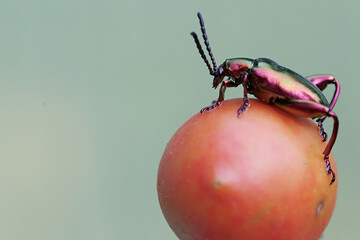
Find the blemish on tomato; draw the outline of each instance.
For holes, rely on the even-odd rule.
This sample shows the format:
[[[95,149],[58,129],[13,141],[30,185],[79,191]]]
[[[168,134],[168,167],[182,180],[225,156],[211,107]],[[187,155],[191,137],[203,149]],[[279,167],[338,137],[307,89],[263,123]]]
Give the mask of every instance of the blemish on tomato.
[[[320,216],[323,211],[324,207],[324,202],[322,201],[320,201],[317,206],[316,212],[317,216]]]
[[[213,186],[217,189],[219,189],[221,185],[221,181],[217,179],[216,178],[213,182]]]

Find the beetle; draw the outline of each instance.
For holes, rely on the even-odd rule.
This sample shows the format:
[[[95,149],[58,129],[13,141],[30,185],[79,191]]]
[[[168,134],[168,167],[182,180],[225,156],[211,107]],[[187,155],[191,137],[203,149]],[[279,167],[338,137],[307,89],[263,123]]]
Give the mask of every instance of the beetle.
[[[275,105],[290,113],[300,116],[316,119],[323,141],[327,141],[327,135],[323,127],[323,122],[327,117],[331,117],[334,121],[332,135],[323,153],[326,166],[327,173],[332,175],[330,185],[335,182],[336,177],[329,160],[329,155],[336,140],[339,125],[339,121],[337,115],[332,110],[337,101],[340,91],[340,86],[338,81],[331,75],[313,75],[308,77],[304,77],[289,69],[279,65],[271,59],[265,58],[252,59],[243,57],[227,59],[224,63],[217,67],[207,36],[202,16],[199,12],[197,15],[199,19],[203,40],[212,63],[212,68],[203,50],[196,32],[191,32],[198,50],[210,73],[214,77],[212,85],[216,89],[221,83],[218,99],[209,106],[205,107],[200,110],[201,114],[219,107],[223,101],[226,88],[242,85],[244,90],[243,104],[238,110],[237,115],[244,113],[249,105],[248,94],[252,94],[261,101]],[[322,92],[329,84],[335,84],[335,90],[330,104]],[[224,80],[225,76],[228,79]]]

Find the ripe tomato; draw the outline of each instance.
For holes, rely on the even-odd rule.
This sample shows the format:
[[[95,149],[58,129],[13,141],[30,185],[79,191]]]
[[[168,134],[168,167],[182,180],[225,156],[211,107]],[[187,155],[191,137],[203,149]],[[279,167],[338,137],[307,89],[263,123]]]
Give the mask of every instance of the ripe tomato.
[[[159,165],[157,185],[159,202],[165,218],[179,239],[184,240],[209,240],[256,239],[267,240],[271,239],[282,240],[318,240],[328,223],[335,207],[337,188],[337,180],[330,186],[332,176],[327,174],[323,153],[327,143],[323,143],[317,126],[310,119],[297,117],[278,108],[256,100],[250,100],[250,106],[246,112],[237,117],[237,110],[242,103],[241,99],[227,100],[218,108],[202,115],[198,113],[191,118],[179,129],[168,143]],[[335,163],[331,154],[330,159],[333,170],[337,174]]]

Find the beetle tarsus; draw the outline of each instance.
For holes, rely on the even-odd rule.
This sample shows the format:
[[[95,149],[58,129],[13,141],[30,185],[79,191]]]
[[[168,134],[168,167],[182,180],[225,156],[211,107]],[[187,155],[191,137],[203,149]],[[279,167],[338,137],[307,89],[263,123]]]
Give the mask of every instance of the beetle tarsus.
[[[245,112],[247,108],[250,104],[247,98],[243,100],[245,101],[244,102],[243,104],[238,110],[238,117],[239,117],[241,113]]]
[[[323,138],[322,142],[323,141],[324,143],[327,139],[327,134],[324,129],[323,126],[323,120],[324,119],[320,118],[316,121],[318,122],[318,126],[320,130],[320,134]]]
[[[214,109],[222,104],[222,101],[215,101],[212,105],[205,107],[200,110],[201,115],[202,114],[206,111],[209,111]]]
[[[331,167],[331,164],[329,160],[329,156],[327,155],[325,155],[324,159],[326,164],[327,172],[328,174],[332,174],[332,179],[330,183],[331,186],[334,182],[335,182],[336,178],[335,174]]]

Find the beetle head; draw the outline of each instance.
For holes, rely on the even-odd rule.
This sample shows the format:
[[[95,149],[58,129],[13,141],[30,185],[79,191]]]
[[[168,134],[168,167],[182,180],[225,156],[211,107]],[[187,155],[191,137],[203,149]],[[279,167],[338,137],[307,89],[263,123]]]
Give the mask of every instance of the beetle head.
[[[222,65],[220,67],[219,65],[219,69],[218,67],[215,73],[211,75],[214,75],[213,84],[213,88],[215,88],[216,89],[218,85],[222,82],[225,76],[225,73]]]

